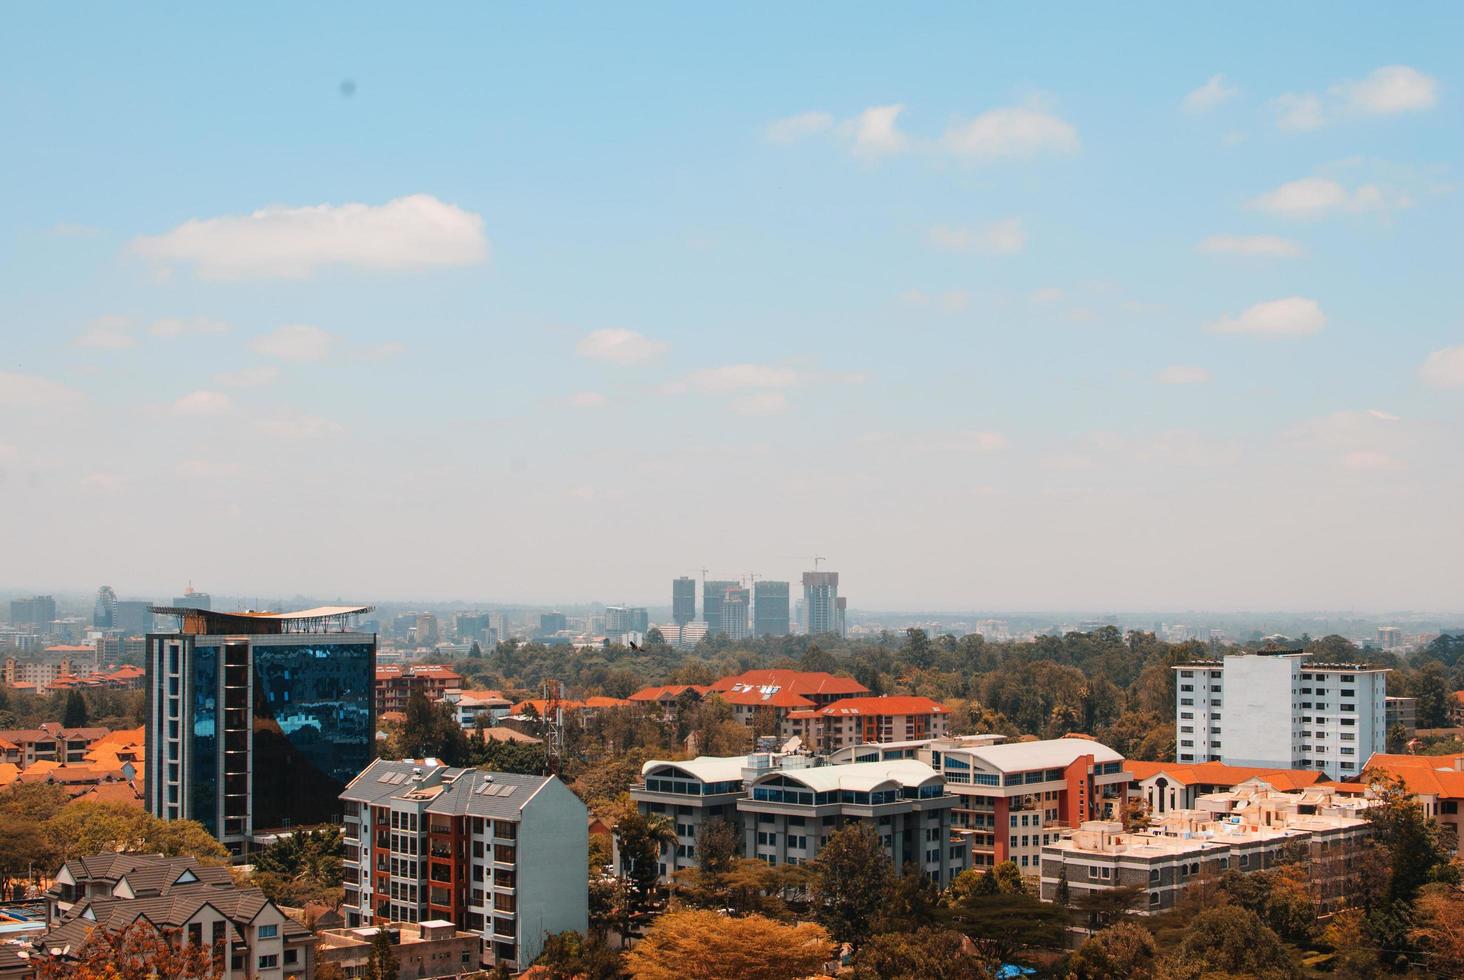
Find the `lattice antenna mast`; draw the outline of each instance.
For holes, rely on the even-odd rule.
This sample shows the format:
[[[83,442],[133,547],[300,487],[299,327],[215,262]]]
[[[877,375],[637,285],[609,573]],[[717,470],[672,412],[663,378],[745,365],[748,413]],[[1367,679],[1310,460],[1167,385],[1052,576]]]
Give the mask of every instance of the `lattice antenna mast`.
[[[563,768],[564,738],[564,724],[563,689],[561,681],[545,680],[544,685],[544,698],[545,706],[544,717],[545,775],[559,775]]]

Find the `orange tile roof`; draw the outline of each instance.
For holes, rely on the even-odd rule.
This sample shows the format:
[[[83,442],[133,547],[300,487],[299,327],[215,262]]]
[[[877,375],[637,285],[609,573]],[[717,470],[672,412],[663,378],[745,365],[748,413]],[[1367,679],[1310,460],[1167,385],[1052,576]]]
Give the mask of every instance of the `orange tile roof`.
[[[1464,704],[1464,690],[1456,691],[1451,694],[1452,698],[1462,704]]]
[[[1400,778],[1411,793],[1422,795],[1430,795],[1443,799],[1464,799],[1464,772],[1460,768],[1464,763],[1464,755],[1435,756],[1401,755],[1378,753],[1369,759],[1364,769],[1381,769]]]
[[[800,695],[868,695],[870,690],[853,678],[836,676],[823,672],[803,672],[784,669],[757,669],[720,679],[712,685],[712,690],[719,692],[731,691],[739,687],[750,688],[776,687]]]
[[[773,707],[796,708],[814,708],[816,703],[803,696],[785,689],[765,693],[758,688],[718,692],[718,696],[729,704],[740,705],[764,705]]]
[[[1323,774],[1317,771],[1230,766],[1219,762],[1187,763],[1148,762],[1129,759],[1125,761],[1124,768],[1136,780],[1149,779],[1162,773],[1182,785],[1221,785],[1232,786],[1250,779],[1260,778],[1277,790],[1286,791],[1313,786],[1322,780]]]
[[[633,702],[655,702],[667,697],[674,698],[679,697],[687,691],[692,691],[700,695],[705,694],[711,690],[711,686],[687,684],[683,685],[667,685],[646,687],[630,695],[629,700]]]
[[[18,779],[21,771],[19,767],[12,763],[0,763],[0,787],[7,786]]]
[[[827,716],[906,715],[945,714],[949,710],[927,696],[880,696],[858,697],[841,699],[819,710],[819,714]]]

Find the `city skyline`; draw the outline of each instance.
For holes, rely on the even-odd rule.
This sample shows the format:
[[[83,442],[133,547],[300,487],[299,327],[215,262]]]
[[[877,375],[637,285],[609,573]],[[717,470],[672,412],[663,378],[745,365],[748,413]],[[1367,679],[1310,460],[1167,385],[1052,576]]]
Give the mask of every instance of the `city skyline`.
[[[542,10],[459,7],[441,21],[275,8],[271,14],[91,10],[84,32],[48,7],[18,11],[0,49],[0,115],[20,152],[0,161],[8,205],[0,234],[1,539],[18,555],[0,587],[40,592],[140,575],[162,596],[190,577],[216,594],[320,592],[536,603],[664,599],[665,579],[705,565],[796,582],[815,554],[831,556],[856,607],[900,609],[1458,609],[1447,558],[1463,546],[1464,309],[1458,295],[1462,70],[1454,49],[1464,11],[1421,5],[1405,20],[1377,8],[1124,12],[1068,8],[1034,39],[1025,11],[945,6],[920,19],[879,7],[784,10],[777,21],[718,10],[582,10],[570,25]],[[200,528],[208,547],[178,547]]]

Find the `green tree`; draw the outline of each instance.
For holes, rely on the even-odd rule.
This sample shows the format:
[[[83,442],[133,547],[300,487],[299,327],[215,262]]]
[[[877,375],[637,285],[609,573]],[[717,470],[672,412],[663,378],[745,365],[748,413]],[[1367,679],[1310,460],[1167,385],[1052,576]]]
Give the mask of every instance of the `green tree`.
[[[86,727],[88,723],[88,711],[85,698],[79,690],[71,689],[67,695],[62,722],[63,728],[79,728]]]
[[[299,906],[311,901],[324,901],[333,905],[341,899],[343,870],[344,840],[340,827],[330,827],[301,831],[282,838],[255,854],[253,860],[252,881],[272,900],[286,905]]]
[[[1413,673],[1410,686],[1416,701],[1416,717],[1418,728],[1439,728],[1449,726],[1449,705],[1452,695],[1453,686],[1449,681],[1447,668],[1436,660],[1424,664]]]
[[[455,717],[452,705],[446,701],[432,702],[420,690],[410,695],[405,712],[406,719],[389,743],[392,756],[405,759],[436,758],[449,765],[459,766],[471,763],[472,750],[468,738]]]
[[[810,864],[812,892],[816,916],[837,942],[847,942],[857,947],[870,935],[875,916],[886,901],[893,879],[893,866],[874,830],[863,824],[853,824],[831,835]]]
[[[697,834],[696,851],[699,867],[704,873],[716,875],[725,873],[730,869],[739,849],[739,835],[736,827],[724,820],[714,819],[703,822],[700,826]]]
[[[986,892],[984,886],[979,890],[968,893],[949,906],[946,915],[950,925],[968,936],[990,955],[1003,962],[1009,961],[1025,950],[1060,948],[1064,943],[1068,926],[1067,911],[1024,892]]]
[[[1068,976],[1074,980],[1153,980],[1158,965],[1156,944],[1153,935],[1144,927],[1132,922],[1123,922],[1091,935],[1070,959],[1068,965]]]
[[[881,933],[891,932],[910,933],[922,928],[934,925],[938,917],[939,903],[938,890],[934,882],[912,867],[894,881],[887,898],[875,920],[874,932]]]
[[[190,820],[164,821],[140,809],[123,804],[101,803],[78,803],[67,807],[42,826],[42,835],[60,861],[81,855],[120,851],[195,857],[207,864],[226,864],[230,853],[200,823]]]
[[[1436,878],[1452,856],[1445,845],[1439,825],[1425,814],[1423,808],[1398,776],[1375,769],[1362,774],[1375,798],[1374,804],[1363,813],[1372,828],[1371,845],[1385,852],[1387,872],[1387,900],[1411,904],[1423,885]]]
[[[383,926],[377,928],[373,936],[363,976],[364,980],[399,980],[400,968],[399,962],[393,951],[390,932]]]
[[[546,971],[549,980],[612,980],[624,976],[620,953],[610,948],[599,937],[585,936],[572,930],[546,936],[542,952],[534,965]]]
[[[674,825],[664,814],[641,814],[633,804],[622,807],[613,831],[618,842],[621,876],[626,879],[630,888],[627,914],[643,910],[648,905],[656,887],[659,876],[659,860],[663,848],[676,847],[677,837]]]
[[[1214,973],[1256,977],[1270,980],[1294,976],[1298,972],[1284,943],[1254,912],[1234,905],[1222,905],[1200,913],[1185,930],[1178,954],[1179,963],[1199,976]]]
[[[965,949],[964,935],[954,930],[925,927],[909,932],[889,932],[874,936],[860,949],[853,962],[853,980],[990,980],[995,977],[999,962],[978,951]]]

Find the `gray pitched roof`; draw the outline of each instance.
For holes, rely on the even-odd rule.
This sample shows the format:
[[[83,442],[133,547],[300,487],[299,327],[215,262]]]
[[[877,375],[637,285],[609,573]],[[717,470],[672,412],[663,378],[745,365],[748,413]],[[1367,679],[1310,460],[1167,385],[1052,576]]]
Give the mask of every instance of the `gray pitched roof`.
[[[94,882],[108,882],[114,886],[125,879],[136,896],[143,897],[167,892],[185,871],[191,871],[202,887],[232,886],[233,882],[228,867],[205,865],[190,857],[166,857],[156,854],[106,853],[75,858],[66,862],[64,868],[77,883]],[[46,894],[60,898],[59,887],[54,885]]]
[[[429,765],[411,760],[376,760],[348,785],[341,798],[349,801],[381,805],[393,799],[407,800],[415,796],[426,801],[426,812],[500,819],[517,818],[526,802],[555,777],[536,776]],[[420,780],[413,780],[414,770],[420,774]]]

